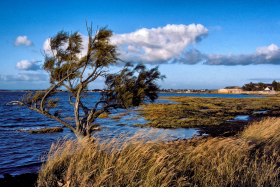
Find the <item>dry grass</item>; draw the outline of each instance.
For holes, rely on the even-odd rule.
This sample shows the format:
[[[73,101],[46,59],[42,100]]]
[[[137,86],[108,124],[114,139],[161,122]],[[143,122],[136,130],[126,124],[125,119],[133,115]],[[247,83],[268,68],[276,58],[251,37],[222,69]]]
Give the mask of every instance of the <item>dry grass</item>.
[[[38,130],[32,130],[27,132],[30,133],[37,133],[38,134],[43,133],[47,133],[62,132],[63,130],[63,128],[61,127],[56,127],[52,128],[46,128]]]
[[[279,155],[280,135],[280,118],[270,118],[247,127],[243,132],[236,136],[226,138],[222,137],[216,138],[207,137],[195,138],[185,141],[162,141],[163,139],[153,141],[149,141],[149,137],[153,137],[153,133],[143,134],[137,135],[131,138],[126,137],[122,137],[103,143],[96,141],[92,142],[60,141],[51,147],[46,163],[42,168],[39,174],[38,186],[55,186],[60,179],[64,183],[68,182],[72,186],[172,186],[280,186],[279,175],[279,165],[280,159]]]
[[[69,121],[74,121],[74,118],[72,117],[66,117],[62,120]]]
[[[109,114],[107,113],[103,113],[99,115],[98,118],[104,118],[102,119],[109,118]]]
[[[113,116],[109,118],[112,119],[116,121],[119,121],[121,118],[121,116]]]
[[[135,117],[130,118],[125,120],[128,121],[137,120],[139,118]]]

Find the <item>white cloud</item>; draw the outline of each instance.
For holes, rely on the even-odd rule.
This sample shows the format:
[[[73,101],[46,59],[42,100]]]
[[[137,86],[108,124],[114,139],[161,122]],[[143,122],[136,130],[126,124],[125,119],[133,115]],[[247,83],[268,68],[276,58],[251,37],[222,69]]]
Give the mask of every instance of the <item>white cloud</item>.
[[[23,45],[28,46],[30,46],[34,44],[29,40],[27,36],[18,36],[14,42],[14,45],[19,46]]]
[[[132,53],[139,54],[143,54],[143,50],[142,52],[139,48],[137,48],[134,46],[129,45],[127,48],[127,51]]]
[[[187,64],[191,65],[196,64],[200,62],[206,58],[207,56],[204,54],[203,54],[199,51],[195,49],[191,49],[193,50],[190,50],[182,52],[180,58],[177,58],[172,61],[172,63],[180,63]]]
[[[265,47],[258,47],[255,52],[256,53],[244,54],[235,55],[231,53],[227,54],[229,55],[216,54],[212,54],[208,55],[207,59],[205,63],[205,64],[210,65],[236,65],[263,64],[275,64],[280,65],[280,49],[277,45],[273,44],[269,45],[271,46]]]
[[[78,34],[81,34],[82,38],[82,43],[83,49],[81,50],[80,57],[85,56],[87,54],[88,46],[89,40],[88,42],[89,38],[88,36],[85,36],[80,33]]]
[[[182,25],[169,25],[162,27],[149,29],[143,28],[131,33],[113,35],[111,38],[111,43],[117,46],[118,53],[120,53],[120,59],[126,62],[131,61],[129,62],[156,63],[171,63],[196,64],[202,61],[207,65],[231,65],[270,64],[280,64],[280,49],[277,45],[273,44],[269,46],[261,47],[257,48],[254,53],[233,55],[235,54],[230,53],[228,55],[218,54],[204,54],[197,50],[196,49],[186,50],[186,47],[202,40],[202,38],[208,36],[208,29],[199,24]],[[83,48],[79,56],[86,55],[88,43],[88,36],[82,35],[83,42],[82,44]],[[50,49],[50,39],[48,38],[44,43],[43,49],[48,55],[52,56],[53,54]],[[218,26],[209,29],[214,29],[218,30],[222,28]],[[67,48],[66,44],[63,48]]]
[[[49,38],[47,39],[46,39],[43,45],[43,49],[46,54],[51,55],[52,55],[50,44],[50,38]]]
[[[41,73],[18,73],[20,74],[10,75],[0,75],[0,81],[47,81],[48,77],[48,75]]]
[[[32,71],[36,71],[42,69],[39,67],[41,66],[36,63],[41,62],[34,59],[32,61],[24,60],[23,60],[19,62],[17,62],[16,67],[17,69],[22,70]]]
[[[165,63],[171,59],[180,58],[187,53],[183,50],[189,45],[194,44],[201,41],[204,36],[205,38],[208,34],[208,29],[201,24],[179,25],[172,25],[168,24],[167,26],[163,27],[149,29],[143,28],[131,33],[113,35],[111,38],[111,43],[118,46],[118,53],[120,53],[120,58],[124,61],[138,62],[147,63]],[[86,55],[87,51],[88,41],[88,36],[82,35],[83,42],[82,44],[83,48],[81,52],[80,56]],[[50,37],[44,42],[43,49],[46,54],[52,56],[53,54],[50,47]],[[62,47],[66,48],[67,46]]]
[[[117,45],[120,53],[121,54],[120,58],[125,61],[141,62],[146,63],[161,63],[165,62],[174,58],[179,58],[181,54],[188,45],[193,44],[202,40],[202,37],[206,37],[208,33],[208,29],[202,25],[198,24],[183,25],[169,25],[162,27],[149,29],[143,28],[131,33],[113,35],[111,39],[112,44]]]

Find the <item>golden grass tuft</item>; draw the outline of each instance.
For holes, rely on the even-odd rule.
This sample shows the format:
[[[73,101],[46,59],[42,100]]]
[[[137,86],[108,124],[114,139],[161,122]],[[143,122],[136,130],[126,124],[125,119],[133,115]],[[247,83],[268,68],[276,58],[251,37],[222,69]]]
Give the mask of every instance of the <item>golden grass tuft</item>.
[[[280,174],[279,165],[280,159],[279,155],[280,135],[280,118],[270,118],[257,123],[254,123],[246,128],[243,132],[236,136],[232,137],[221,137],[213,138],[205,136],[198,138],[194,138],[184,141],[167,141],[163,138],[152,141],[148,139],[155,136],[152,132],[139,134],[132,137],[120,136],[122,137],[105,142],[97,140],[94,142],[78,142],[74,140],[62,141],[53,144],[47,157],[47,161],[40,171],[38,181],[38,186],[56,186],[57,181],[68,182],[72,186],[142,186],[146,187],[155,186],[279,186],[280,182],[279,178]]]
[[[103,113],[99,115],[98,118],[104,118],[102,119],[109,118],[109,114],[107,113]]]
[[[128,112],[124,112],[119,114],[121,116],[125,116],[130,114]]]
[[[66,117],[62,120],[69,121],[73,121],[75,119],[72,117]]]
[[[113,116],[109,118],[112,119],[116,121],[119,121],[121,118],[121,116]]]
[[[38,134],[43,133],[47,133],[62,132],[63,130],[63,128],[61,127],[56,127],[52,128],[46,128],[38,130],[32,130],[27,132],[30,133],[37,133]]]
[[[139,118],[135,117],[130,118],[125,120],[128,121],[137,120]]]

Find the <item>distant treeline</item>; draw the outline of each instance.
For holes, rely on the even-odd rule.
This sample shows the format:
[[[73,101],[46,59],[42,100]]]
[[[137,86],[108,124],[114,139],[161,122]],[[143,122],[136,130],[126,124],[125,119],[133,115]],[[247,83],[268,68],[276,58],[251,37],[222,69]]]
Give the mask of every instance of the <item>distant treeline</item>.
[[[280,91],[280,82],[276,82],[275,80],[271,83],[273,84],[266,84],[261,82],[257,83],[253,83],[251,82],[248,84],[246,84],[241,88],[245,91],[260,91],[266,89],[267,87],[271,88],[271,89],[276,91]]]
[[[47,90],[10,90],[0,89],[0,92],[43,92]],[[98,89],[94,89],[92,90],[88,90],[86,91],[93,92],[101,92],[105,90]],[[56,90],[56,92],[67,92],[67,90]]]

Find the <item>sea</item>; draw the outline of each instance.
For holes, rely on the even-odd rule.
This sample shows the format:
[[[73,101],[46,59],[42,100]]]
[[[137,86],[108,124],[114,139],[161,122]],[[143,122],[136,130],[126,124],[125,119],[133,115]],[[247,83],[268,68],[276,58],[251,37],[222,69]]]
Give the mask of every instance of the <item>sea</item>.
[[[56,143],[58,139],[62,139],[66,137],[68,139],[76,137],[67,127],[63,128],[63,132],[40,134],[34,134],[28,133],[28,131],[54,127],[63,127],[60,123],[46,117],[36,112],[24,107],[6,105],[8,102],[18,100],[27,93],[26,92],[20,91],[4,91],[0,93],[0,143],[0,178],[2,178],[4,174],[17,175],[28,173],[36,173],[39,171],[42,164],[42,157],[48,153],[52,143]],[[123,109],[115,109],[111,111],[111,116],[118,115],[121,113],[129,113],[125,115],[118,121],[109,118],[105,119],[98,119],[94,122],[100,124],[101,130],[94,133],[95,137],[105,141],[111,138],[115,138],[122,134],[126,134],[131,136],[138,132],[145,133],[152,131],[156,135],[150,138],[155,138],[160,135],[163,135],[171,140],[173,139],[190,138],[198,135],[198,129],[193,128],[189,129],[164,129],[158,128],[154,129],[149,127],[144,128],[133,126],[135,124],[145,124],[146,122],[143,117],[139,116],[138,108],[133,108],[128,111]],[[236,98],[253,97],[259,97],[261,96],[226,94],[203,94],[181,93],[161,93],[158,95],[163,97],[174,96],[207,97],[232,97]],[[73,117],[73,106],[69,104],[68,97],[68,93],[64,92],[59,92],[56,96],[60,98],[60,103],[57,107],[63,112],[61,118]],[[89,92],[88,97],[84,98],[85,105],[89,107],[94,106],[96,102],[100,100],[100,92]],[[154,102],[163,103],[174,103],[171,101],[159,99]]]

